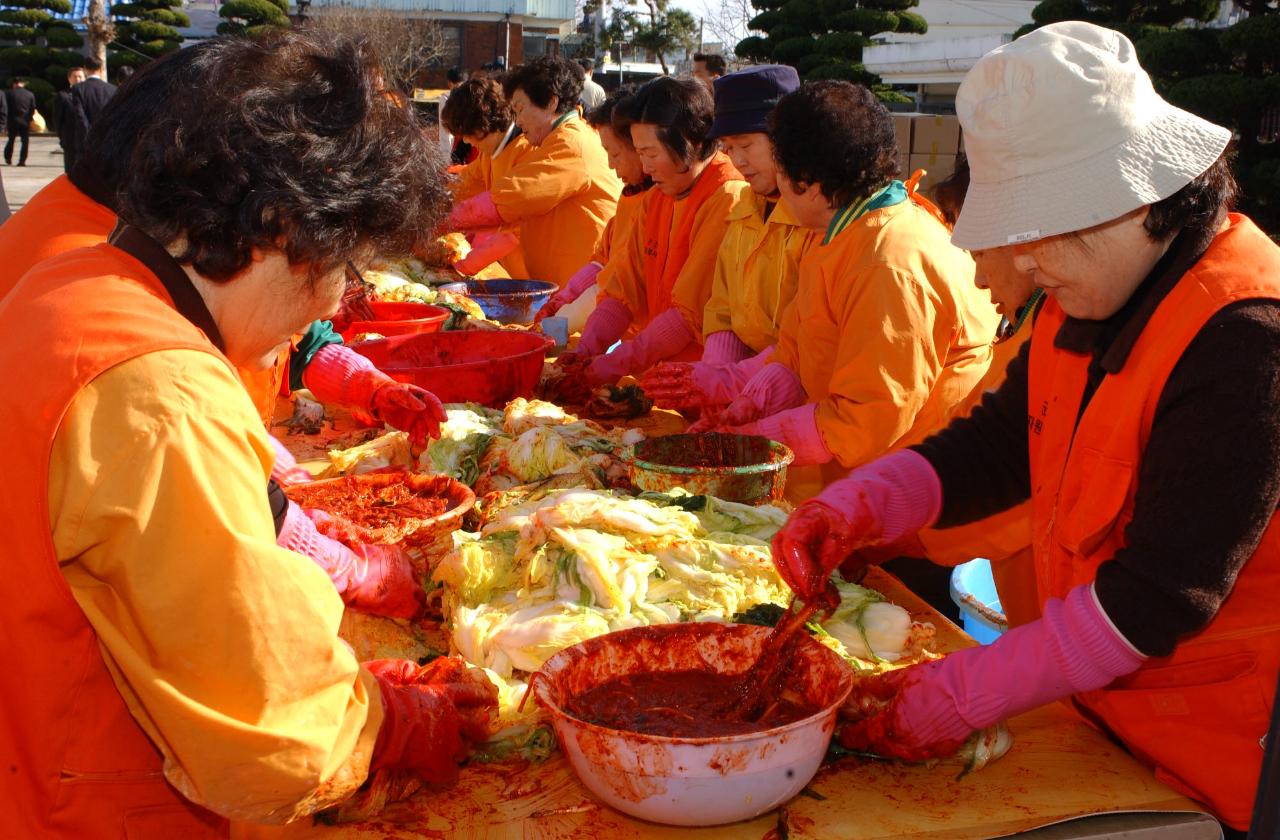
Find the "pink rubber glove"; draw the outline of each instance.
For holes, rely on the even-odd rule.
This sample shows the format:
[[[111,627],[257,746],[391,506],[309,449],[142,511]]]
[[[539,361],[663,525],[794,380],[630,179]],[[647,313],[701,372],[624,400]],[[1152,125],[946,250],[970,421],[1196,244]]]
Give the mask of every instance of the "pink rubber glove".
[[[604,266],[596,262],[590,262],[577,271],[569,280],[566,285],[555,293],[543,306],[535,316],[535,323],[539,323],[545,318],[555,314],[562,308],[572,303],[596,283],[596,278]]]
[[[733,364],[750,358],[756,355],[755,351],[730,330],[721,330],[706,336],[704,344],[705,349],[701,361],[707,364]]]
[[[841,728],[837,738],[845,747],[912,761],[952,755],[971,733],[1047,703],[1074,694],[1100,689],[1137,670],[1146,659],[1116,629],[1098,603],[1092,583],[1073,588],[1064,600],[1048,599],[1042,618],[1009,631],[991,645],[964,649],[938,660],[863,681],[854,691],[860,697],[844,708],[846,715],[862,718]]]
[[[384,714],[370,763],[370,776],[381,770],[412,770],[432,784],[449,784],[457,778],[458,764],[466,759],[472,747],[488,738],[497,715],[498,691],[483,672],[454,657],[441,657],[421,667],[409,660],[377,660],[363,664],[378,681]]]
[[[703,410],[729,404],[756,373],[765,366],[774,349],[770,346],[760,353],[738,362],[713,364],[706,361],[706,352],[702,361],[695,363],[662,363],[647,371],[641,382],[642,389],[659,407],[675,409],[697,408]],[[721,335],[715,332],[711,338]]]
[[[439,437],[439,427],[447,418],[443,406],[433,394],[416,386],[395,381],[380,371],[365,357],[342,345],[327,345],[315,354],[303,373],[303,384],[322,402],[340,405],[368,412],[377,420],[407,433],[415,445],[422,446],[430,439]]]
[[[579,356],[591,357],[601,354],[621,338],[632,322],[634,317],[626,304],[616,298],[605,296],[600,299],[585,326],[575,352]]]
[[[308,482],[315,480],[313,475],[298,465],[295,458],[274,435],[268,434],[268,437],[276,456],[270,477],[283,487],[293,484]]]
[[[813,402],[794,408],[786,409],[755,422],[739,426],[728,426],[727,430],[733,433],[759,436],[782,443],[792,450],[794,457],[793,465],[799,466],[829,463],[834,457],[827,445],[817,424],[817,405]]]
[[[474,275],[516,250],[520,244],[520,240],[515,234],[505,231],[484,231],[476,234],[470,251],[467,256],[453,264],[454,269],[461,274],[469,277]]]
[[[786,409],[802,406],[808,398],[798,375],[787,366],[776,362],[771,362],[758,371],[743,387],[740,393],[719,416],[718,421],[722,426],[738,426],[770,416]]]
[[[696,335],[680,312],[673,307],[659,314],[632,340],[626,341],[607,355],[599,356],[587,367],[588,381],[593,385],[611,384],[627,374],[640,375],[661,360],[675,355],[696,340]]]
[[[421,585],[415,578],[411,562],[400,548],[388,545],[358,545],[351,548],[320,533],[315,526],[330,517],[320,510],[304,511],[290,501],[277,543],[281,547],[310,558],[326,572],[346,605],[362,612],[396,618],[412,618],[420,614],[425,605],[425,595]]]
[[[470,231],[482,229],[502,227],[506,223],[500,214],[490,192],[486,191],[456,204],[444,224],[444,229],[448,231]]]
[[[815,498],[801,505],[774,537],[772,555],[781,577],[802,598],[811,598],[824,587],[833,570],[848,560],[856,549],[862,546],[895,542],[934,523],[942,508],[942,488],[936,473],[928,460],[912,449],[892,453],[852,471],[848,477],[832,483]]]

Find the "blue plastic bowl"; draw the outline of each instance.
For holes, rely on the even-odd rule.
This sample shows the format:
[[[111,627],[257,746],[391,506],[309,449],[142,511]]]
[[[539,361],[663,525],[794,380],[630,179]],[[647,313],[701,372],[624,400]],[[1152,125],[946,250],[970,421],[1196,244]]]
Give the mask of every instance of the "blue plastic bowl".
[[[952,599],[961,611],[963,628],[972,638],[984,645],[992,643],[1008,629],[991,572],[990,561],[980,558],[956,567],[952,572],[950,589]]]
[[[533,323],[536,314],[559,287],[549,281],[515,279],[466,280],[467,294],[476,301],[488,319],[505,324],[527,325]]]

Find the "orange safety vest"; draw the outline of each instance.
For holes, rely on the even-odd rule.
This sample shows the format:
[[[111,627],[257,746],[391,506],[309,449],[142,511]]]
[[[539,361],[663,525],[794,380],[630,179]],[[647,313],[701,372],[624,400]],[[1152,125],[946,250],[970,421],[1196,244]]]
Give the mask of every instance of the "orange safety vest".
[[[137,260],[108,244],[57,256],[38,267],[0,303],[0,392],[11,396],[0,402],[0,424],[8,434],[6,481],[12,489],[0,507],[0,533],[5,534],[5,572],[0,583],[0,665],[11,687],[0,695],[0,764],[6,777],[0,788],[0,834],[11,837],[137,838],[180,837],[187,840],[228,835],[227,821],[185,799],[164,780],[162,755],[137,722],[113,682],[95,634],[64,579],[52,540],[48,503],[50,452],[60,422],[79,391],[107,369],[145,354],[168,349],[193,349],[223,358],[200,330],[178,313],[158,278]]]
[[[1126,545],[1125,528],[1132,521],[1141,463],[1157,404],[1167,379],[1191,341],[1214,314],[1233,302],[1258,298],[1280,299],[1280,250],[1246,218],[1233,213],[1229,226],[1159,305],[1120,372],[1105,377],[1076,425],[1091,356],[1057,349],[1053,342],[1066,317],[1054,300],[1048,300],[1033,334],[1029,380],[1029,413],[1034,547],[1040,599],[1063,598],[1071,588],[1094,581],[1098,568]],[[1179,642],[1171,656],[1149,659],[1137,672],[1102,689],[1074,697],[1084,713],[1112,732],[1135,756],[1153,766],[1159,779],[1211,808],[1225,823],[1243,830],[1249,825],[1280,664],[1280,614],[1275,601],[1280,588],[1280,517],[1274,517],[1231,592],[1207,627]]]
[[[677,279],[687,260],[692,246],[692,232],[698,208],[720,187],[729,181],[744,180],[727,156],[721,152],[716,152],[685,198],[678,200],[690,203],[678,229],[673,230],[672,225],[677,199],[655,188],[648,190],[643,220],[643,268],[647,309],[650,319],[672,307],[672,295]],[[701,341],[694,341],[683,351],[667,361],[696,361],[702,357]]]

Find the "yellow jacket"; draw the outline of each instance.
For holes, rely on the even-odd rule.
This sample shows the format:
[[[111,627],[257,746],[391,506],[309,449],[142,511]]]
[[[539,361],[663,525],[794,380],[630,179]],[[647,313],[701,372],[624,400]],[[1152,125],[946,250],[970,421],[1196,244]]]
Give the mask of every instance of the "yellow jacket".
[[[491,196],[503,220],[519,226],[529,278],[553,281],[562,287],[578,269],[590,261],[607,222],[615,213],[622,185],[608,164],[607,156],[594,129],[573,115],[551,131],[542,144],[533,148],[492,184]]]
[[[688,256],[672,288],[671,299],[697,337],[703,335],[702,322],[707,300],[710,296],[716,258],[733,210],[751,191],[745,181],[732,180],[721,185],[698,206],[684,200],[676,200],[671,223],[671,230],[679,229],[687,212],[695,212]],[[609,262],[599,275],[597,281],[601,294],[621,300],[633,314],[632,329],[639,331],[661,312],[649,312],[644,270],[644,225],[642,212],[634,222],[623,253],[613,253]],[[645,211],[659,196],[655,188],[646,192]]]
[[[344,799],[364,782],[383,712],[376,682],[336,634],[344,606],[327,575],[311,560],[278,547],[265,492],[273,454],[260,419],[232,369],[209,353],[180,349],[147,354],[114,367],[87,385],[75,398],[61,422],[51,450],[48,496],[53,541],[69,590],[96,632],[107,666],[135,717],[165,756],[165,776],[186,798],[234,819],[282,823]]]
[[[477,158],[463,168],[450,186],[456,203],[493,189],[494,185],[528,157],[534,149],[521,133],[517,135],[504,144],[500,143],[493,152],[481,149]],[[529,276],[522,243],[512,252],[498,261],[511,278],[525,278]],[[518,225],[503,229],[518,235]]]
[[[800,261],[812,244],[821,240],[820,234],[799,225],[784,201],[773,202],[754,193],[734,207],[729,219],[729,226],[718,254],[710,297],[704,310],[703,337],[719,331],[731,331],[743,342],[758,352],[776,343],[785,310],[794,297],[798,282]],[[767,219],[764,214],[769,205],[774,205]]]
[[[790,470],[787,494],[793,501],[811,497],[826,484],[893,449],[916,443],[947,423],[988,371],[999,317],[986,292],[974,286],[974,263],[967,253],[950,245],[948,229],[928,212],[909,200],[865,213],[827,243],[812,246],[802,261],[795,303],[785,313],[776,359],[798,373],[810,402],[817,403],[817,426],[834,459],[818,468],[803,467]]]
[[[603,267],[607,265],[612,254],[625,252],[625,243],[637,221],[641,218],[645,197],[648,190],[631,194],[623,193],[619,198],[615,214],[609,220],[590,260]]]

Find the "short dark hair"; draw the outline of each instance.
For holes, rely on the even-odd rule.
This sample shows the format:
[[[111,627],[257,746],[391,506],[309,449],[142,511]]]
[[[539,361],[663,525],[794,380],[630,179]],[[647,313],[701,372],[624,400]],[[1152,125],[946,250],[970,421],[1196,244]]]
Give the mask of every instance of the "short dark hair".
[[[250,38],[222,39],[201,73],[181,95],[153,104],[158,113],[141,128],[119,191],[119,216],[166,246],[182,243],[177,259],[212,280],[229,281],[250,264],[254,249],[282,252],[293,266],[307,267],[313,277],[336,269],[349,259],[364,259],[374,253],[400,257],[430,237],[450,204],[441,173],[444,163],[410,107],[385,91],[379,58],[369,40],[288,29],[275,29]],[[138,92],[137,78],[128,87]]]
[[[506,97],[510,100],[516,91],[522,90],[532,103],[540,108],[548,107],[553,97],[558,97],[557,113],[565,113],[576,108],[581,95],[585,74],[581,67],[571,61],[560,57],[542,56],[513,69],[504,76],[503,86]]]
[[[1198,243],[1205,246],[1212,239],[1226,214],[1234,209],[1240,191],[1230,166],[1230,155],[1226,151],[1204,172],[1174,194],[1151,205],[1143,227],[1154,241],[1162,241],[1180,233],[1195,237]]]
[[[102,60],[93,55],[90,55],[84,59],[84,68],[90,72],[97,72],[103,69],[104,65]]]
[[[634,84],[623,84],[608,94],[599,106],[589,112],[586,116],[588,123],[597,129],[606,126],[613,128],[612,124],[613,116],[620,102],[634,95],[638,87]],[[617,133],[629,147],[631,142],[629,131]]]
[[[658,138],[676,160],[682,161],[686,165],[710,158],[717,148],[717,140],[707,138],[714,116],[714,102],[703,84],[694,80],[680,80],[670,77],[659,77],[646,83],[633,95],[616,104],[612,117],[612,126],[615,131],[630,137],[630,126],[640,123],[658,126]]]
[[[448,69],[446,73],[446,80],[456,84],[460,84],[468,79],[468,73],[461,68],[456,66]]]
[[[577,60],[577,64],[583,69],[584,73],[590,73],[594,71],[595,64],[592,59],[582,58]]]
[[[769,118],[769,133],[774,149],[775,160],[787,178],[798,185],[816,184],[833,207],[845,206],[885,185],[899,174],[896,139],[892,120],[886,108],[868,88],[843,81],[821,81],[806,84],[781,99]]]
[[[716,75],[724,75],[727,70],[727,63],[725,58],[721,54],[704,53],[698,52],[693,55],[693,62],[702,62],[708,71]]]
[[[478,136],[482,137],[494,132],[507,130],[513,118],[512,108],[503,93],[501,85],[495,80],[488,78],[472,78],[460,85],[450,93],[441,112],[441,121],[447,130],[456,137]]]

